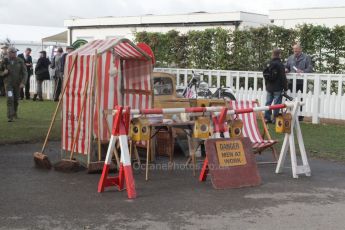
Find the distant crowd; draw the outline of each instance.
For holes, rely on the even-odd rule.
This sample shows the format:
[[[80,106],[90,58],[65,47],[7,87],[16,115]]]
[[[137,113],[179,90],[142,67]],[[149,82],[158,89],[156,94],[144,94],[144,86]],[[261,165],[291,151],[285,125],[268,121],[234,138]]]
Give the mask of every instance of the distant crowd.
[[[1,46],[0,63],[0,96],[7,96],[7,113],[8,121],[11,122],[18,118],[18,100],[31,100],[30,89],[30,78],[35,72],[36,84],[36,91],[31,99],[34,101],[43,101],[42,90],[42,85],[45,79],[46,80],[54,79],[55,83],[54,96],[54,101],[58,101],[60,96],[66,58],[67,54],[75,49],[71,46],[66,47],[66,52],[63,51],[63,48],[59,47],[56,54],[51,61],[47,57],[46,51],[40,51],[40,56],[35,67],[33,65],[31,54],[31,48],[27,48],[24,53],[17,55],[18,50],[14,47],[5,44]],[[54,71],[49,72],[49,67]]]

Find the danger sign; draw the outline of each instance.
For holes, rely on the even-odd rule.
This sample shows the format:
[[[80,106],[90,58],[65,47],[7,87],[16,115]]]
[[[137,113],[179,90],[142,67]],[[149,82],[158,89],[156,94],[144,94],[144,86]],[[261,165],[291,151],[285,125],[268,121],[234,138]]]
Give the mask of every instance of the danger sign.
[[[216,146],[218,157],[219,164],[221,167],[232,166],[244,165],[247,164],[246,158],[245,158],[243,146],[241,141],[239,140],[230,140],[228,141],[222,141],[216,142]]]
[[[233,188],[237,188],[249,186],[258,186],[261,182],[261,178],[258,172],[255,157],[251,148],[252,144],[249,138],[219,138],[215,139],[207,139],[205,143],[206,150],[206,154],[208,161],[208,167],[212,183],[215,189]]]

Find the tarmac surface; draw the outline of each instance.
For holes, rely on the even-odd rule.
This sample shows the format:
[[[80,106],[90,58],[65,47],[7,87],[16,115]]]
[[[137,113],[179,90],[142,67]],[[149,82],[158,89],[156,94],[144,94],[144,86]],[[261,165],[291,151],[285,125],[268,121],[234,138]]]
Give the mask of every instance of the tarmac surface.
[[[145,182],[144,170],[136,170],[134,174],[138,198],[134,200],[128,200],[125,191],[121,192],[117,191],[113,188],[109,188],[102,194],[97,193],[97,186],[100,174],[88,174],[84,171],[73,173],[63,173],[52,170],[48,171],[36,169],[33,164],[32,153],[41,149],[40,144],[24,144],[20,145],[0,145],[0,229],[345,229],[345,164],[321,160],[310,159],[312,173],[311,177],[302,176],[298,179],[292,179],[288,161],[284,173],[278,175],[274,173],[275,165],[259,165],[259,171],[262,178],[262,185],[238,189],[214,190],[209,179],[204,183],[198,182],[197,177],[193,177],[192,171],[187,169],[163,170],[150,170],[150,181]],[[51,143],[47,150],[48,155],[52,162],[58,161],[59,143]],[[176,163],[184,163],[186,159],[181,157],[176,159]],[[167,158],[161,158],[160,162],[167,162]]]

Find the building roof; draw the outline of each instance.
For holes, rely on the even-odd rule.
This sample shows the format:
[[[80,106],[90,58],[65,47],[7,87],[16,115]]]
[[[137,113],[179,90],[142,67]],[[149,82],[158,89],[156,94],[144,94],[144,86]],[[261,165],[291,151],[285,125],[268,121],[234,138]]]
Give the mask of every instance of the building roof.
[[[143,26],[159,24],[187,24],[210,23],[216,23],[237,22],[246,21],[249,16],[249,18],[256,17],[260,19],[259,21],[264,21],[267,19],[268,23],[268,17],[267,15],[239,11],[235,12],[210,13],[202,12],[197,12],[185,14],[163,15],[148,15],[136,16],[114,17],[87,18],[82,18],[68,19],[64,21],[64,26],[68,27],[72,27],[109,26],[116,26],[141,25]]]
[[[331,18],[344,18],[345,6],[341,7],[319,7],[305,8],[301,8],[281,9],[269,10],[269,18],[272,19],[304,19],[309,18],[307,19]]]

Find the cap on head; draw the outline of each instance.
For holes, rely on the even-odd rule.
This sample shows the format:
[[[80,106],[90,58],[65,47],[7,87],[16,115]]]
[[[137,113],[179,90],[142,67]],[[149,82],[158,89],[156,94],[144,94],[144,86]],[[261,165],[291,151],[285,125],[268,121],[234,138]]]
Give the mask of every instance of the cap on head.
[[[18,50],[14,47],[10,46],[12,47],[9,47],[7,51],[10,53],[16,53]]]

